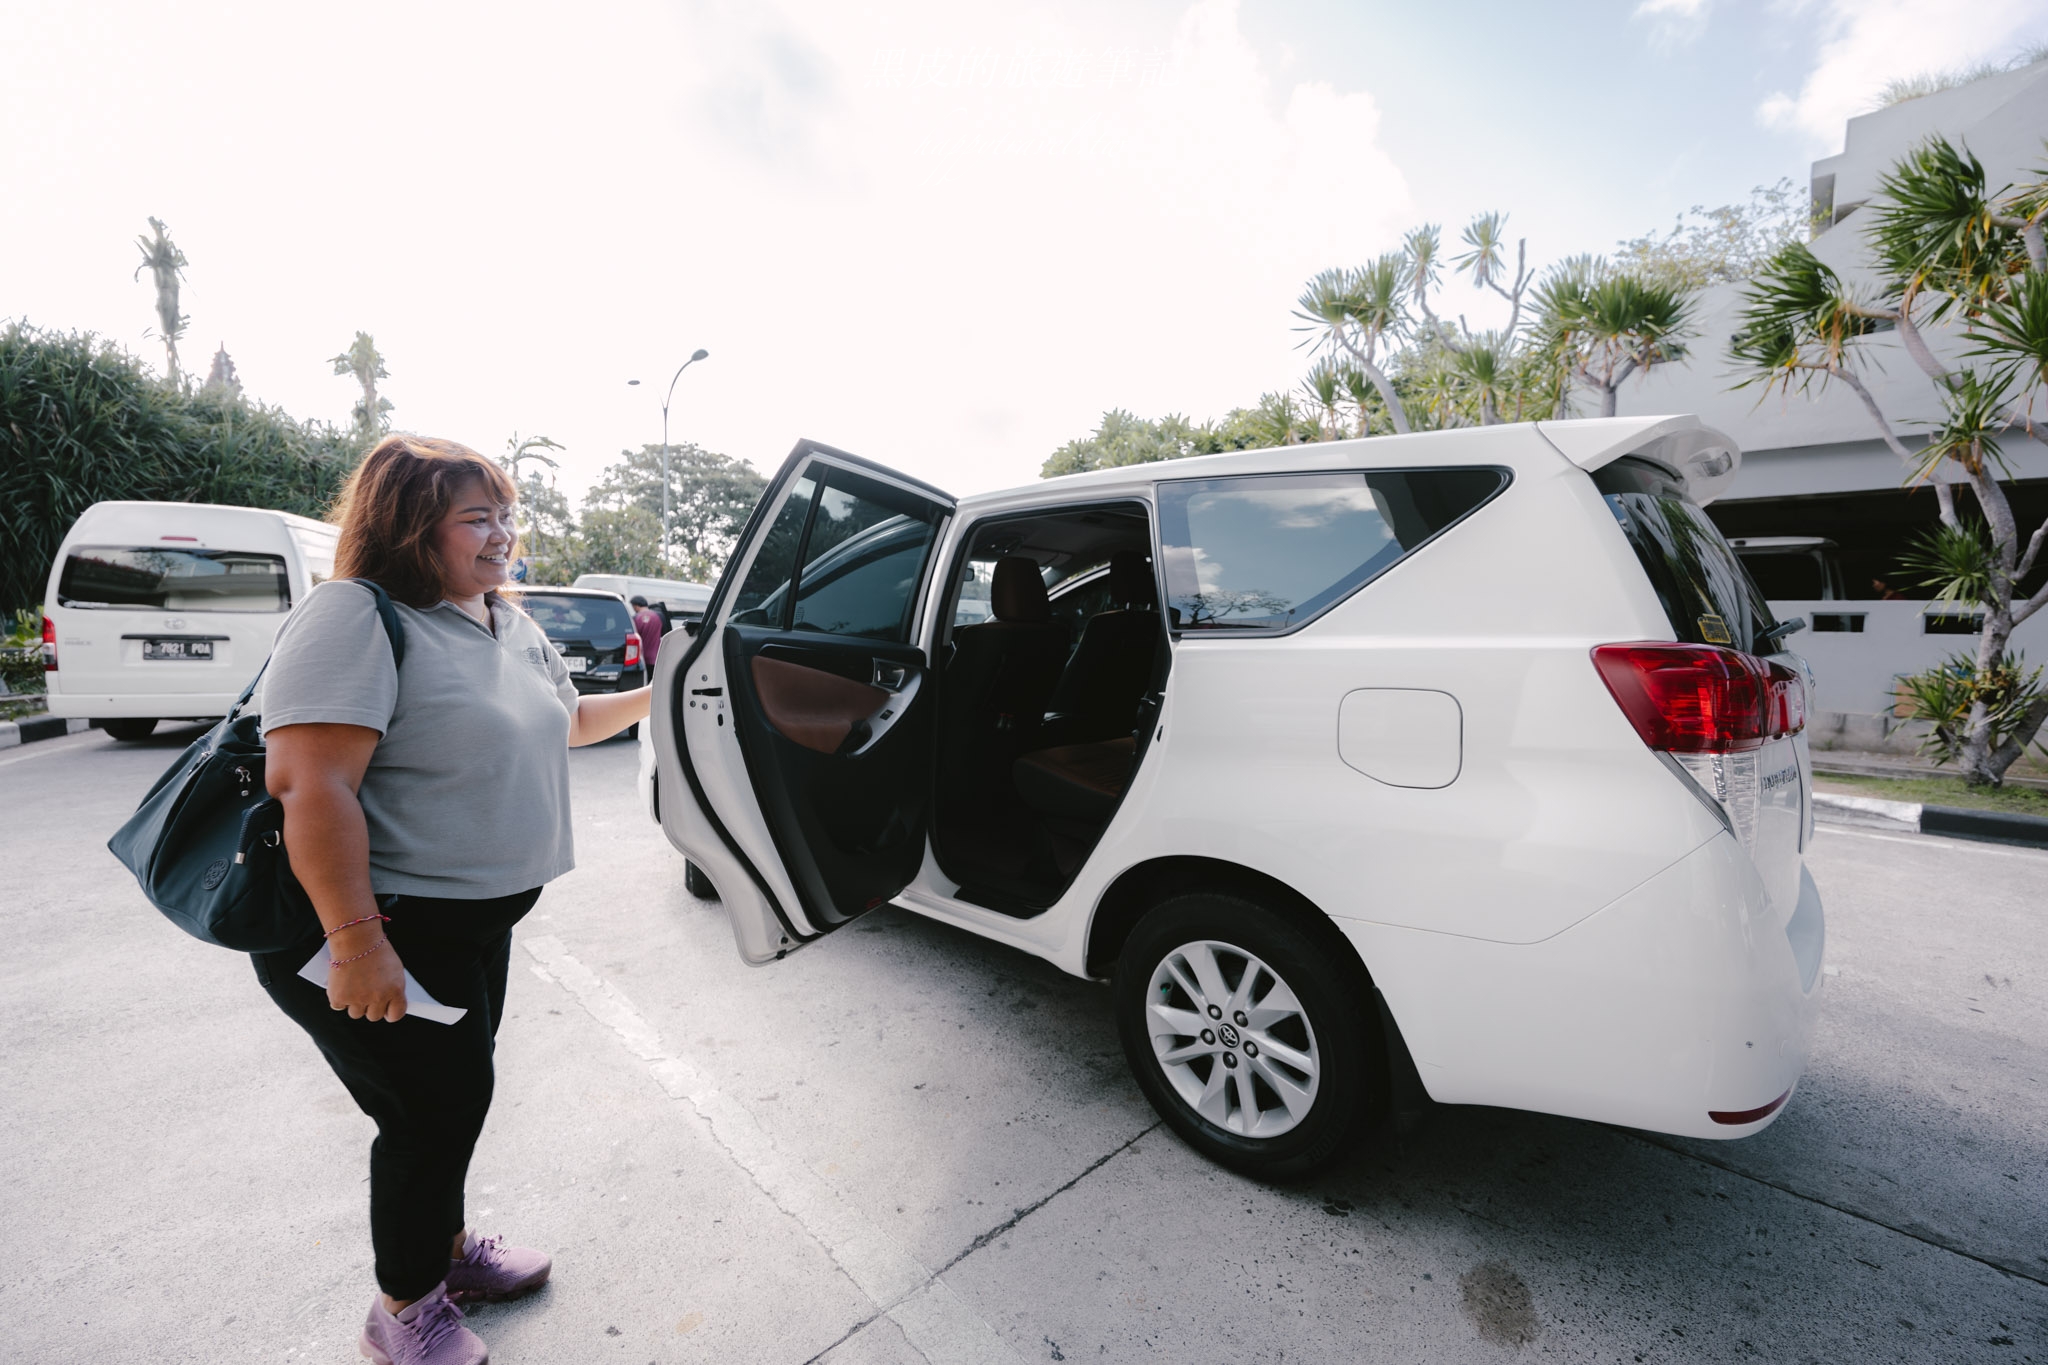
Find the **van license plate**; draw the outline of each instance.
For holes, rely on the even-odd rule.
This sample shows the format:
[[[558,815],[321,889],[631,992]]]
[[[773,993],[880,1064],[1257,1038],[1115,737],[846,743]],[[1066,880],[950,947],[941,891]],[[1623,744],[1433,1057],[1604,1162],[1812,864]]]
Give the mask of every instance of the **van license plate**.
[[[144,639],[143,644],[143,659],[148,660],[213,660],[214,642],[204,640],[156,639]]]

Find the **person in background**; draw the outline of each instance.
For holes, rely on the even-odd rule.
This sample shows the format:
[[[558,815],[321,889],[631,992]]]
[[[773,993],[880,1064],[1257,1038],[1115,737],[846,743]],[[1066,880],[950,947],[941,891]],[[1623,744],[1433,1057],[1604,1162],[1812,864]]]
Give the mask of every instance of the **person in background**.
[[[652,680],[655,661],[666,625],[663,616],[649,606],[648,600],[643,596],[636,595],[630,599],[633,615],[633,625],[641,641],[642,661],[648,679]]]

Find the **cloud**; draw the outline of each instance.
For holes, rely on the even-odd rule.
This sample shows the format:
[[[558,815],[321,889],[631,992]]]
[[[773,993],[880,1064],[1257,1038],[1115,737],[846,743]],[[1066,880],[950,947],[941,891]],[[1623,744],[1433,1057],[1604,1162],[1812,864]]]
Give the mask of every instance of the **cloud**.
[[[1943,70],[2006,56],[2023,34],[2042,30],[2042,13],[2038,0],[1975,0],[1963,10],[1951,0],[1827,0],[1820,13],[1821,44],[1815,64],[1797,93],[1774,92],[1759,105],[1758,116],[1764,126],[1805,132],[1820,149],[1840,147],[1844,122],[1871,110],[1886,82],[1932,70]]]
[[[1632,13],[1631,19],[1651,24],[1651,43],[1661,50],[1669,50],[1689,43],[1703,34],[1707,26],[1712,0],[1641,0]]]

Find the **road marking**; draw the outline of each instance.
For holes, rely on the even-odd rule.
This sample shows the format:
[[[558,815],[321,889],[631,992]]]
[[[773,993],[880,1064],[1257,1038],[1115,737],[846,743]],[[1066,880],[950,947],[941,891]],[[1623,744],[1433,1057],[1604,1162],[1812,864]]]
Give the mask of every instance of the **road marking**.
[[[58,752],[69,752],[106,739],[102,731],[84,731],[77,734],[20,746],[22,752],[0,760],[0,768]]]
[[[1824,822],[1816,822],[1816,832],[1919,846],[1980,853],[1992,856],[2037,860],[2048,858],[2048,852],[1993,846],[1977,841],[1953,839],[1935,835],[1895,835],[1862,830]]]
[[[932,1365],[1017,1365],[1019,1359],[996,1332],[931,1271],[807,1166],[787,1158],[754,1114],[688,1060],[666,1053],[658,1032],[623,995],[574,957],[556,937],[521,937],[519,941],[534,960],[534,974],[567,990],[595,1019],[612,1029],[631,1053],[643,1060],[664,1092],[689,1106],[710,1137],[765,1195],[813,1237],[881,1315],[890,1317],[921,1356]]]

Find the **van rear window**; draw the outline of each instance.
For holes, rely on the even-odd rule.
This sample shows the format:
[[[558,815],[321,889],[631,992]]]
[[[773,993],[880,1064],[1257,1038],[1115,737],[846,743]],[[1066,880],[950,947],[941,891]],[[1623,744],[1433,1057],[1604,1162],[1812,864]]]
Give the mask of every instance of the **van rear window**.
[[[279,555],[222,550],[145,547],[77,546],[68,553],[59,581],[58,605],[69,608],[254,613],[279,613],[291,608],[291,593],[285,560]]]
[[[1677,640],[1689,643],[1728,646],[1763,656],[1778,649],[1768,633],[1777,623],[1736,554],[1704,512],[1689,499],[1682,483],[1660,465],[1625,457],[1592,473],[1592,479],[1622,528],[1664,608]]]
[[[1507,471],[1489,467],[1261,475],[1163,483],[1158,489],[1170,625],[1177,632],[1281,633],[1293,629],[1335,604],[1492,498],[1508,481]]]

